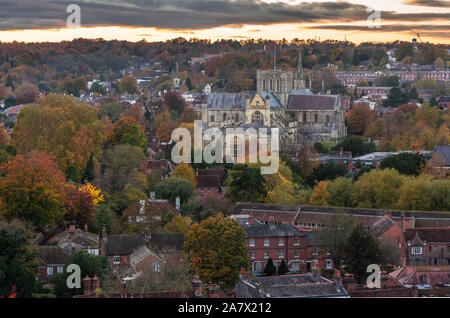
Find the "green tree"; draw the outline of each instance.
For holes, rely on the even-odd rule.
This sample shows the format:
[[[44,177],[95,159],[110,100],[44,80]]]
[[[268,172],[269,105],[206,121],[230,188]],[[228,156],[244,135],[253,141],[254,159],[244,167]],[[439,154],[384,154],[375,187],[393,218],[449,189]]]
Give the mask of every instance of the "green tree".
[[[232,173],[232,180],[230,184],[229,191],[229,196],[233,202],[260,202],[266,197],[267,193],[265,186],[265,180],[261,173],[259,168],[249,168],[246,166],[241,166],[236,168]]]
[[[333,148],[338,151],[342,148],[342,150],[347,152],[351,152],[353,157],[358,157],[368,153],[375,152],[376,150],[376,145],[372,142],[366,142],[364,138],[356,136],[349,136],[342,140],[344,141]]]
[[[325,163],[322,163],[314,169],[312,175],[305,179],[311,186],[318,182],[326,180],[333,180],[338,177],[342,177],[347,174],[348,170],[345,166],[337,164],[333,162],[329,162]]]
[[[147,140],[144,132],[141,127],[134,118],[130,117],[122,117],[114,124],[112,132],[108,139],[113,145],[124,145],[126,144],[142,148],[145,148],[147,144]]]
[[[279,266],[278,269],[278,274],[280,275],[284,275],[288,273],[289,271],[289,269],[285,261],[286,260],[282,260],[282,261]]]
[[[400,153],[400,154],[393,156],[388,157],[382,160],[380,166],[381,169],[386,169],[391,168],[395,169],[402,174],[406,175],[410,175],[417,176],[421,173],[425,166],[426,162],[425,158],[421,155],[413,153]]]
[[[104,116],[108,116],[112,122],[116,122],[124,111],[122,104],[114,102],[111,102],[101,105],[99,110],[98,115],[100,119]]]
[[[336,178],[336,180],[327,182],[327,190],[330,194],[328,200],[328,201],[331,206],[342,207],[352,207],[354,206],[353,202],[353,198],[355,189],[355,186],[352,179],[343,177]]]
[[[94,93],[97,93],[101,95],[105,95],[107,92],[105,88],[99,83],[101,82],[95,81],[91,86],[90,91]]]
[[[170,178],[164,179],[161,183],[156,186],[156,192],[158,196],[164,199],[167,199],[174,203],[176,202],[176,198],[180,196],[181,203],[185,203],[191,198],[193,198],[194,194],[191,183],[190,181],[182,177],[176,176],[171,176]]]
[[[121,93],[136,94],[139,92],[139,87],[137,82],[135,78],[131,76],[127,76],[129,77],[124,77],[124,78],[120,80],[118,88]]]
[[[22,224],[16,221],[12,223],[5,223],[0,220],[0,298],[7,298],[15,285],[18,298],[30,298],[36,287],[36,278],[35,274],[37,269],[38,261],[35,248],[32,243],[32,236],[30,231]]]
[[[409,99],[407,94],[404,92],[402,88],[398,87],[393,87],[390,91],[388,95],[388,99],[382,103],[384,106],[393,107],[397,107],[404,104],[408,103]]]
[[[346,271],[355,275],[355,279],[360,283],[364,283],[367,276],[367,267],[371,264],[380,264],[382,260],[382,255],[379,244],[376,238],[369,232],[365,228],[362,224],[360,224],[354,227],[347,240],[345,250],[344,262],[346,267]]]
[[[241,268],[247,269],[250,265],[250,260],[248,254],[246,239],[246,234],[242,226],[235,220],[220,214],[216,217],[211,217],[203,221],[199,224],[194,224],[191,228],[185,235],[185,241],[184,248],[186,252],[190,257],[192,269],[197,273],[203,281],[211,281],[225,286],[234,287],[238,281]]]
[[[270,258],[269,258],[264,268],[264,269],[263,273],[269,276],[276,274],[277,270],[275,265],[274,264],[272,259]]]

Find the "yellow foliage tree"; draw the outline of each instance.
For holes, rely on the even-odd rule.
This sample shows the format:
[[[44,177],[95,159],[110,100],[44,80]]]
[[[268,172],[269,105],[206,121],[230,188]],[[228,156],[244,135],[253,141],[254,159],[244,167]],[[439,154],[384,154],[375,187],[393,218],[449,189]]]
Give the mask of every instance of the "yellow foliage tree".
[[[190,166],[189,164],[185,163],[181,163],[181,164],[177,166],[172,174],[172,176],[178,176],[188,180],[191,184],[192,188],[195,192],[196,184],[196,180],[194,171]]]
[[[310,204],[318,206],[327,206],[328,204],[328,199],[330,195],[328,191],[327,190],[327,184],[324,180],[318,184],[318,185],[314,187],[314,191],[310,199]]]

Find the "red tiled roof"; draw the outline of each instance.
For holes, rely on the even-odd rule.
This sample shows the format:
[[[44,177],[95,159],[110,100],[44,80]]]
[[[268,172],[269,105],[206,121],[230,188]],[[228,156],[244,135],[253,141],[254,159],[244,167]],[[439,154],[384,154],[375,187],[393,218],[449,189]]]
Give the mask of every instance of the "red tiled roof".
[[[446,243],[444,242],[450,243],[450,228],[414,228],[412,229],[406,229],[405,236],[405,240],[409,241],[413,240],[417,233],[422,241],[431,242],[439,242]]]

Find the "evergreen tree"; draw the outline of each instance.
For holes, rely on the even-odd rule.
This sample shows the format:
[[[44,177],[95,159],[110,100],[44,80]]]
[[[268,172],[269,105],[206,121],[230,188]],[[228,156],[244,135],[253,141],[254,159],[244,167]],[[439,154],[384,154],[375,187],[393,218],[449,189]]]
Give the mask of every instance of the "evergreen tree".
[[[285,261],[286,260],[282,260],[282,261],[278,269],[278,274],[280,275],[284,275],[288,273],[289,271],[289,269]]]
[[[367,267],[371,264],[380,264],[382,257],[381,249],[377,240],[371,233],[366,230],[362,224],[360,224],[354,228],[349,237],[346,244],[345,251],[344,262],[346,266],[346,270],[350,273],[354,274],[358,282],[364,283],[367,275]]]
[[[95,177],[94,172],[94,167],[93,154],[91,154],[91,155],[85,169],[82,177],[82,181],[85,182],[91,182],[93,181]]]
[[[418,100],[419,96],[418,95],[417,89],[414,87],[410,90],[409,95],[409,99],[412,100]]]
[[[8,75],[6,81],[5,85],[6,87],[10,87],[13,91],[14,89],[14,84],[12,79],[10,75]]]
[[[230,185],[230,197],[233,202],[258,202],[265,198],[267,194],[264,177],[262,176],[259,168],[248,168],[247,166],[244,166],[237,169],[239,169],[232,173],[233,180]]]
[[[264,273],[269,276],[276,274],[277,270],[271,258],[269,258],[267,263],[264,269]]]

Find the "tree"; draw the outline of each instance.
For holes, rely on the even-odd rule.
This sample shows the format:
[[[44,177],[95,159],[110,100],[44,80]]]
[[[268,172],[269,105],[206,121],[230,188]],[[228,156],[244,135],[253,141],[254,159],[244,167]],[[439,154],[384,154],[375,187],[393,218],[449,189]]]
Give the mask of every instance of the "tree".
[[[360,283],[364,283],[367,275],[367,267],[371,264],[380,264],[382,259],[380,247],[376,238],[369,232],[365,228],[362,224],[355,226],[347,240],[345,251],[344,262],[346,267],[346,271],[355,275],[356,280]]]
[[[352,215],[348,215],[343,212],[337,212],[332,217],[326,228],[316,232],[313,238],[314,244],[326,249],[334,263],[336,268],[339,268],[344,259],[348,240],[355,226],[355,219]]]
[[[393,107],[397,107],[404,104],[407,104],[409,100],[408,95],[399,87],[393,87],[390,91],[388,95],[388,99],[382,103],[384,106]]]
[[[174,170],[172,174],[172,176],[178,176],[187,180],[190,182],[192,187],[193,191],[195,191],[196,185],[196,180],[194,170],[186,163],[180,163]]]
[[[406,175],[410,175],[417,176],[422,172],[425,166],[426,162],[425,158],[421,155],[414,153],[401,153],[397,155],[391,156],[386,158],[381,161],[380,168],[383,169],[391,168],[395,169],[402,174]]]
[[[111,133],[108,137],[108,140],[114,145],[123,145],[127,144],[133,146],[144,148],[147,146],[147,140],[144,132],[141,126],[137,123],[135,119],[131,117],[121,117],[114,125]]]
[[[229,196],[233,202],[261,202],[267,194],[265,187],[265,180],[261,173],[259,168],[249,168],[246,166],[238,166],[232,173],[232,180],[229,187]]]
[[[345,138],[343,142],[334,147],[334,150],[340,150],[342,147],[342,150],[347,152],[351,152],[353,157],[358,157],[368,153],[375,152],[376,150],[376,145],[372,142],[366,142],[363,137],[353,136],[349,136]]]
[[[95,81],[91,86],[90,91],[94,93],[98,93],[100,95],[104,95],[108,92],[107,91],[99,81]]]
[[[359,104],[354,106],[351,111],[347,115],[347,120],[350,131],[355,134],[363,135],[371,124],[373,122],[377,120],[378,116],[375,110],[371,110],[368,104]]]
[[[99,110],[98,115],[100,119],[104,116],[108,116],[112,122],[116,122],[124,111],[122,104],[114,102],[110,102],[101,105]]]
[[[51,94],[45,97],[39,105],[24,108],[19,114],[17,123],[13,130],[12,139],[12,143],[17,149],[20,154],[25,154],[31,151],[43,151],[53,156],[61,169],[67,173],[70,167],[74,168],[78,175],[82,175],[84,169],[92,153],[96,156],[101,153],[101,146],[103,142],[103,125],[97,118],[97,112],[95,108],[91,106],[80,102],[69,96],[63,96]]]
[[[82,180],[80,180],[84,183],[87,182],[91,182],[95,179],[94,162],[93,154],[91,154],[91,155],[88,162],[87,163],[82,176]]]
[[[353,207],[353,199],[355,188],[355,186],[351,178],[340,177],[335,180],[327,182],[327,190],[329,193],[328,202],[331,206],[340,207]]]
[[[210,281],[228,286],[235,286],[239,279],[239,274],[242,268],[247,269],[250,265],[246,240],[246,233],[240,224],[235,220],[220,214],[216,217],[211,217],[203,221],[199,224],[194,224],[191,228],[185,235],[185,241],[184,248],[186,252],[190,257],[192,269],[197,273],[203,281]]]
[[[337,177],[341,177],[345,176],[348,172],[348,170],[345,166],[337,164],[333,162],[329,162],[325,163],[322,163],[314,169],[312,175],[305,179],[310,185],[314,185],[317,182],[328,180],[333,180],[337,178]]]
[[[272,259],[270,258],[269,258],[264,268],[263,273],[267,275],[267,276],[271,276],[275,274],[276,274],[277,270],[275,265],[274,264]]]
[[[38,262],[36,250],[32,243],[32,233],[22,223],[15,221],[11,223],[7,223],[0,221],[0,298],[5,298],[9,296],[14,285],[16,288],[18,298],[30,298],[36,287],[36,278],[35,274],[37,269]]]
[[[169,91],[164,95],[163,99],[165,106],[166,104],[169,110],[174,110],[178,112],[178,114],[181,114],[186,106],[186,103],[182,96],[178,93],[174,91]]]
[[[85,251],[81,251],[76,253],[71,254],[68,258],[67,264],[76,264],[80,266],[81,274],[81,278],[88,276],[92,278],[95,274],[102,282],[106,276],[109,270],[109,266],[108,262],[107,257],[99,255],[97,256],[89,254]],[[64,273],[58,274],[53,277],[52,282],[54,285],[54,292],[58,298],[71,298],[75,295],[82,295],[84,292],[84,288],[83,283],[80,289],[75,288],[69,289],[66,282],[68,277],[71,274],[66,272]]]
[[[194,192],[190,181],[184,178],[177,176],[172,176],[169,178],[163,180],[160,184],[156,186],[156,192],[158,196],[164,199],[167,199],[174,203],[176,202],[176,198],[180,196],[181,203],[184,203],[194,196]]]
[[[391,209],[395,207],[398,197],[400,188],[405,180],[405,176],[400,175],[398,171],[394,169],[384,169],[386,170],[376,169],[362,175],[355,184],[355,188],[354,201],[358,207],[364,208],[385,209]]]
[[[322,206],[328,206],[328,199],[330,194],[327,190],[327,183],[323,181],[318,184],[318,185],[314,187],[314,191],[312,195],[311,194],[310,203],[311,205]]]
[[[278,269],[278,274],[280,275],[284,275],[288,273],[289,273],[289,269],[285,261],[286,260],[282,260],[282,261],[279,266]]]
[[[28,158],[18,155],[12,160],[0,167],[4,176],[0,181],[0,211],[3,216],[10,219],[15,217],[32,222],[35,226],[40,227],[54,224],[61,219],[61,210],[64,204],[65,198],[65,177],[56,164],[49,156],[43,153],[32,153]]]
[[[85,224],[89,224],[91,222],[94,212],[95,205],[94,202],[94,197],[87,191],[81,188],[78,188],[72,185],[67,185],[66,190],[66,197],[64,219],[70,223],[81,226]]]
[[[173,218],[170,222],[166,224],[164,228],[167,232],[172,233],[186,233],[189,229],[190,226],[192,222],[191,218],[188,216],[182,216],[178,215]]]
[[[139,87],[135,77],[129,76],[127,77],[125,77],[120,80],[118,88],[120,93],[137,94],[139,91]]]

